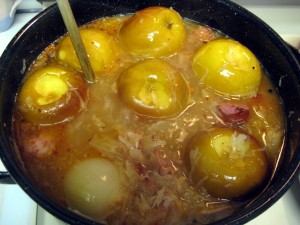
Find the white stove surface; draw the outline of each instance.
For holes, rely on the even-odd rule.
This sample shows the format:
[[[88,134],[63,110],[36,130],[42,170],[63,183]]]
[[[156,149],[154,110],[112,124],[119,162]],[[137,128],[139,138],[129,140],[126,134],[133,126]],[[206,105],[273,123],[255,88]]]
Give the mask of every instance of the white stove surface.
[[[28,197],[18,185],[8,185],[0,184],[0,225],[65,225],[67,224],[49,214]],[[273,28],[285,40],[295,47],[300,49],[300,5],[296,6],[248,6],[244,6],[259,17]],[[252,221],[247,223],[247,225],[300,225],[300,183],[298,178],[296,182],[285,195],[266,211]],[[22,14],[16,14],[15,20],[11,28],[4,32],[0,33],[0,56],[13,37],[28,21],[36,15],[36,13],[24,13]],[[5,169],[0,160],[0,171],[5,171]]]

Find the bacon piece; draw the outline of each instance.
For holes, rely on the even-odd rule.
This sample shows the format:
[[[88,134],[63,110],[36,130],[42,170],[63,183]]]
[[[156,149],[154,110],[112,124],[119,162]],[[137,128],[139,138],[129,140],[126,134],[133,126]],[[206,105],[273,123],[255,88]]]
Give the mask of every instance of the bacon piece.
[[[44,158],[49,156],[52,155],[52,154],[56,148],[56,146],[55,141],[53,136],[47,133],[40,133],[40,134],[36,136],[32,136],[24,140],[23,145],[24,151],[38,158]]]
[[[203,41],[206,42],[213,40],[216,38],[215,32],[211,29],[207,27],[203,26],[199,26],[199,27],[196,28],[198,29],[195,29],[194,33],[197,37],[198,38]]]
[[[136,168],[136,172],[140,175],[145,175],[146,173],[146,166],[141,163],[136,163],[135,168]]]
[[[175,171],[176,170],[171,160],[167,158],[166,154],[161,150],[157,150],[155,153],[157,159],[158,165],[159,166],[158,170],[161,175],[173,174]]]
[[[239,104],[235,104],[226,102],[218,105],[217,108],[221,115],[221,118],[224,123],[231,124],[241,125],[246,123],[249,117],[249,108],[247,105]]]

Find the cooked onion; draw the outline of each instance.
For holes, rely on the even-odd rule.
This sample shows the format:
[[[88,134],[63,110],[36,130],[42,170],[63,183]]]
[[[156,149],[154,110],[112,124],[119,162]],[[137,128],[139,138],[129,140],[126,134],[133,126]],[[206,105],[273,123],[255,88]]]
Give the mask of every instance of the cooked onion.
[[[81,213],[94,217],[105,216],[107,212],[117,205],[117,203],[121,201],[125,191],[122,190],[122,175],[116,165],[110,161],[102,158],[90,158],[92,159],[87,159],[76,164],[70,169],[66,175],[64,183],[64,188],[67,200],[69,205],[73,210],[77,210]]]

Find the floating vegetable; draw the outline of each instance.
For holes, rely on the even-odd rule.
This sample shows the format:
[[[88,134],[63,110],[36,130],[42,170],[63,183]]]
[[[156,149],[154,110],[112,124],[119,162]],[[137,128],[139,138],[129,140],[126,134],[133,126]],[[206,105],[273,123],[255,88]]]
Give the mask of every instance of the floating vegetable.
[[[97,218],[101,218],[117,204],[121,201],[125,193],[122,187],[124,176],[119,169],[117,165],[107,159],[99,158],[90,158],[74,164],[65,176],[64,185],[64,189],[67,201],[70,207],[84,214]]]

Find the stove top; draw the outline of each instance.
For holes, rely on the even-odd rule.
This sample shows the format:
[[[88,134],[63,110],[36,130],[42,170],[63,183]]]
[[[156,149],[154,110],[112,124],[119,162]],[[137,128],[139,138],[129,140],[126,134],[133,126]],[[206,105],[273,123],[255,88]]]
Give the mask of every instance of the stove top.
[[[67,225],[65,223],[52,216],[40,207],[33,201],[16,185],[6,185],[0,184],[0,225]],[[248,5],[244,5],[247,9],[258,16],[276,31],[286,41],[299,50],[300,48],[300,4],[292,6]],[[246,225],[272,225],[276,224],[287,225],[299,225],[300,217],[300,185],[299,178],[287,193],[271,207],[261,215],[251,221]],[[7,31],[0,33],[0,56],[13,37],[21,28],[41,10],[48,5],[42,5],[33,0],[22,0],[21,8],[16,15],[12,27]],[[6,170],[0,160],[0,172]]]

